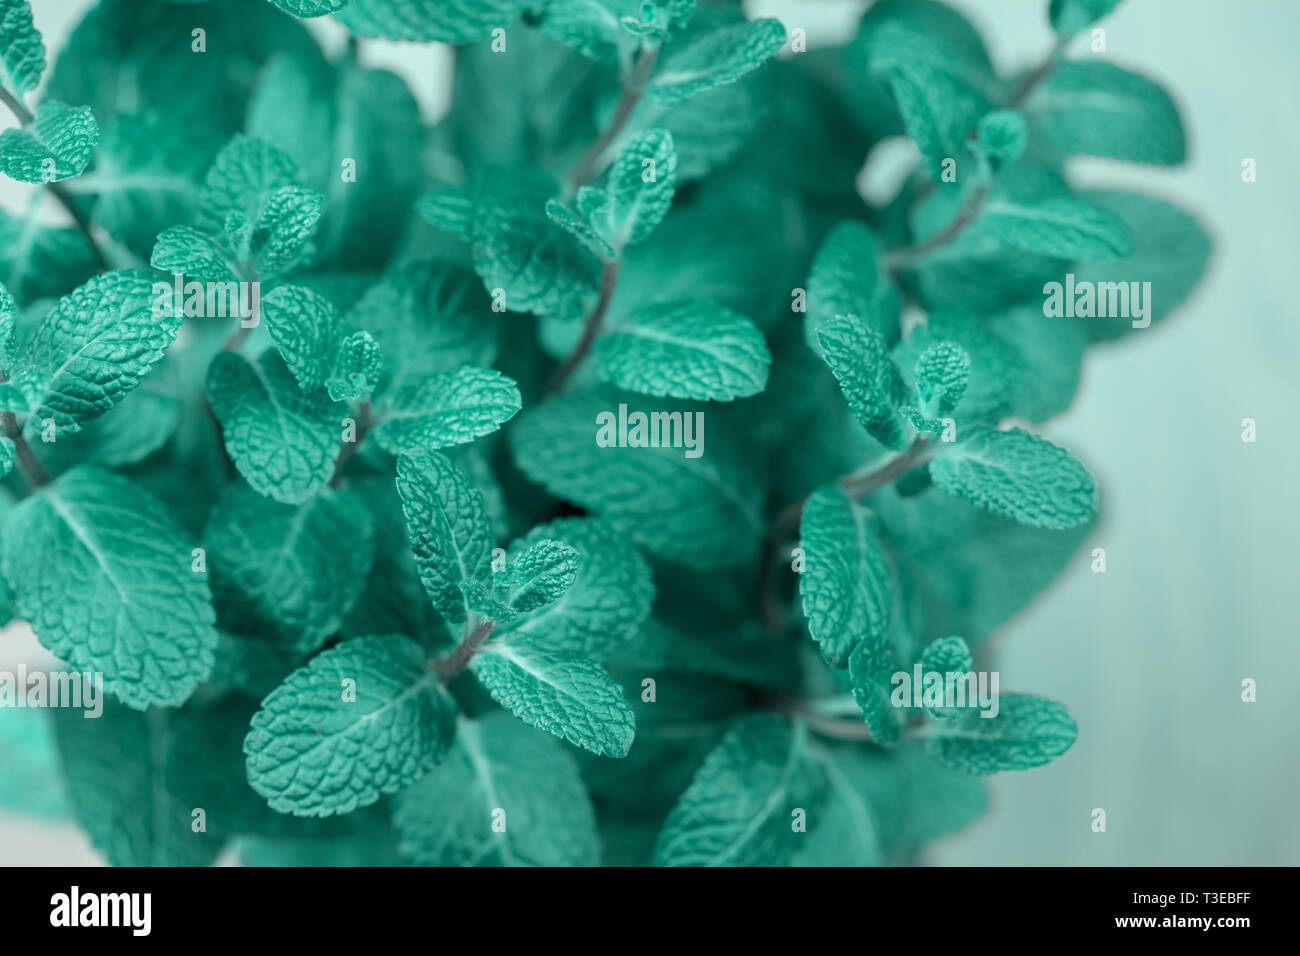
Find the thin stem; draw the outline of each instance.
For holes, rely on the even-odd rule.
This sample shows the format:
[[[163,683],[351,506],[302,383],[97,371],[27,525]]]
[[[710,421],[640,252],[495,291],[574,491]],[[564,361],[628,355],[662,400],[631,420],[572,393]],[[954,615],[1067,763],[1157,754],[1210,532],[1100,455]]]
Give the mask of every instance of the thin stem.
[[[344,465],[356,452],[369,431],[373,426],[372,408],[370,398],[366,396],[359,404],[357,416],[357,430],[352,442],[343,442],[335,463],[334,469],[330,482],[330,487],[337,487],[343,472]]]
[[[588,354],[601,331],[616,288],[620,267],[620,260],[605,261],[603,266],[598,300],[585,321],[581,338],[551,379],[546,393],[548,397],[557,394],[562,387]]]
[[[260,312],[260,295],[257,299],[257,304],[245,321],[242,317],[231,331],[222,346],[222,351],[239,351],[258,324]],[[250,285],[257,285],[258,279],[254,274],[249,280]]]
[[[451,654],[444,658],[432,662],[432,666],[445,680],[455,675],[465,667],[481,645],[491,634],[496,625],[496,621],[484,619],[479,621],[472,631],[456,648]]]
[[[89,245],[96,259],[100,272],[109,269],[108,260],[93,234],[89,218],[76,203],[72,195],[62,183],[50,182],[45,184],[48,188],[49,192],[65,209]],[[34,120],[34,116],[23,103],[6,89],[0,88],[0,99],[11,111],[23,127],[30,127]]]
[[[589,183],[600,171],[602,158],[621,133],[643,95],[646,84],[658,58],[659,48],[655,46],[642,49],[625,76],[621,93],[609,122],[575,165],[567,178],[571,192]]]
[[[36,456],[27,443],[17,422],[14,412],[6,410],[0,413],[0,422],[5,434],[14,443],[17,463],[29,488],[33,490],[51,481],[51,475],[40,460]],[[0,371],[0,385],[7,381],[6,371]]]

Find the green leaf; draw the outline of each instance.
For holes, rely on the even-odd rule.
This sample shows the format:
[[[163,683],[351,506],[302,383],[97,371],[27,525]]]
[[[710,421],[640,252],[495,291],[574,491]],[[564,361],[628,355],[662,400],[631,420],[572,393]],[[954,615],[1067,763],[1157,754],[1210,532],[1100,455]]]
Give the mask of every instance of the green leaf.
[[[356,35],[391,40],[424,42],[467,43],[487,38],[493,29],[507,27],[529,4],[529,0],[349,0],[346,7],[334,15]]]
[[[191,570],[191,548],[160,503],[125,479],[90,465],[69,471],[17,505],[7,519],[3,544],[3,572],[15,595],[18,616],[30,622],[42,644],[77,669],[103,673],[105,688],[133,708],[177,705],[186,699],[211,670],[217,638],[211,593],[204,576]]]
[[[83,235],[75,227],[51,227],[42,223],[36,213],[39,204],[32,201],[18,218],[0,209],[0,282],[4,283],[17,301],[25,304],[46,297],[63,295],[94,276],[99,268],[95,253]]]
[[[262,210],[278,190],[296,185],[299,172],[298,166],[288,154],[259,138],[238,133],[219,151],[208,171],[198,198],[198,224],[211,234],[221,234],[225,229],[230,212],[239,212],[247,222],[256,222]]]
[[[820,747],[814,754],[825,771],[827,798],[819,821],[793,861],[795,866],[883,866],[887,864],[887,846],[895,838],[889,830],[891,822],[875,804],[876,792],[887,775],[879,759],[848,748],[832,750]]]
[[[319,390],[334,371],[335,353],[341,330],[341,320],[336,309],[325,297],[304,287],[294,286],[280,286],[261,299],[261,312],[271,336],[290,371],[305,393]]]
[[[590,224],[585,216],[578,215],[556,200],[548,200],[545,206],[546,213],[551,222],[555,223],[577,238],[595,255],[604,260],[612,260],[617,258],[618,254],[612,245]],[[589,187],[583,187],[579,196],[588,196],[594,194],[604,194]]]
[[[575,760],[560,743],[497,711],[477,720],[461,720],[454,745],[444,762],[414,785],[394,796],[393,821],[401,854],[409,863],[424,866],[593,866],[599,862],[600,849],[593,808]]]
[[[817,333],[824,357],[836,379],[855,417],[871,436],[888,448],[901,449],[904,443],[903,433],[897,414],[897,409],[904,395],[901,377],[890,356],[886,342],[877,331],[853,315],[838,316],[823,325]]]
[[[917,361],[915,373],[918,394],[921,400],[923,413],[932,416],[947,416],[954,411],[966,389],[971,367],[970,356],[962,347],[950,342],[942,342],[926,349]]]
[[[173,739],[173,712],[155,709],[143,714],[108,701],[98,719],[85,719],[77,710],[57,709],[52,713],[68,798],[78,822],[110,866],[125,867],[156,866],[208,866],[214,863],[225,841],[214,833],[193,831],[193,804],[182,802],[171,790],[177,766],[166,759]]]
[[[1049,17],[1053,30],[1061,37],[1072,36],[1111,13],[1121,0],[1051,0],[1049,7]]]
[[[655,304],[636,311],[598,338],[593,352],[603,377],[620,388],[655,396],[704,400],[727,401],[756,394],[766,385],[771,358],[762,335],[750,320],[708,299],[698,299]]]
[[[807,297],[804,326],[807,343],[820,354],[817,332],[827,323],[841,315],[855,315],[890,342],[898,337],[899,297],[881,268],[878,242],[866,225],[851,219],[837,224],[823,241],[815,257],[807,283]]]
[[[286,186],[277,190],[269,197],[253,225],[250,242],[254,273],[261,279],[271,279],[291,270],[310,254],[311,250],[308,244],[321,214],[323,197],[315,191],[299,186]]]
[[[350,0],[272,0],[274,4],[290,15],[301,18],[313,18],[323,16],[339,10],[346,6]]]
[[[641,242],[662,222],[672,204],[675,191],[677,160],[671,133],[663,129],[651,129],[638,134],[623,148],[610,171],[604,195],[606,201],[591,213],[591,221],[596,230],[619,252],[628,245]]]
[[[367,291],[346,315],[350,325],[369,331],[382,347],[383,365],[379,389],[399,389],[420,384],[430,375],[453,371],[463,365],[489,366],[495,357],[497,318],[479,280],[469,271],[435,260],[418,260],[395,267]]]
[[[7,707],[0,716],[0,758],[8,771],[0,786],[0,805],[6,812],[50,822],[65,822],[71,816],[65,792],[64,771],[60,766],[54,740],[53,715],[46,709]]]
[[[45,68],[45,51],[41,36],[34,24],[29,0],[0,0],[0,66],[4,67],[0,79],[6,88],[21,100],[23,95],[36,90]]]
[[[808,755],[808,731],[801,722],[793,724],[776,714],[758,714],[739,719],[704,761],[664,823],[655,845],[654,860],[656,866],[781,866],[789,863],[804,836],[792,826],[793,812],[804,810],[810,822],[815,821],[826,787],[825,770]]]
[[[601,62],[617,63],[621,54],[638,46],[633,35],[625,30],[619,20],[639,12],[640,0],[550,0],[541,11],[537,25],[539,29],[585,55]]]
[[[470,611],[460,584],[467,581],[490,582],[493,540],[482,494],[447,457],[437,452],[424,452],[417,455],[402,454],[397,461],[397,485],[420,578],[434,606],[443,617],[454,624],[464,621]]]
[[[322,817],[352,812],[417,781],[442,760],[455,734],[457,708],[417,643],[399,635],[355,637],[324,652],[293,673],[261,703],[244,744],[249,782],[274,810],[299,816]]]
[[[379,381],[383,360],[382,349],[368,331],[355,331],[346,336],[337,344],[330,376],[325,383],[330,397],[336,401],[349,401],[367,396],[375,391]]]
[[[670,46],[647,89],[647,96],[664,103],[677,103],[709,89],[732,83],[761,66],[783,46],[786,40],[785,27],[777,19],[765,18],[759,20],[730,23]]]
[[[0,171],[19,182],[42,183],[63,181],[79,175],[87,166],[99,141],[100,129],[89,107],[71,107],[64,103],[46,99],[37,109],[34,121],[30,128],[4,130],[0,135]]]
[[[165,370],[126,397],[121,411],[97,419],[74,434],[61,436],[56,442],[43,443],[40,454],[43,462],[53,471],[65,470],[80,463],[95,463],[111,469],[143,461],[168,443],[176,432],[186,410],[183,402],[172,394],[166,385],[159,382],[165,372]]]
[[[1100,208],[1106,209],[1123,220],[1133,237],[1132,251],[1123,257],[1104,262],[1080,261],[1072,267],[1076,283],[1089,282],[1100,292],[1110,282],[1130,283],[1139,278],[1151,285],[1143,300],[1148,314],[1138,321],[1159,321],[1185,301],[1202,278],[1211,252],[1211,242],[1204,228],[1195,217],[1174,205],[1157,198],[1121,191],[1084,192],[1081,197]],[[1092,340],[1109,340],[1128,333],[1134,328],[1133,321],[1123,319],[1073,319],[1084,327]]]
[[[923,674],[936,673],[943,675],[954,673],[966,673],[974,671],[974,661],[968,645],[961,637],[949,636],[932,642],[925,647],[921,655],[920,662]],[[933,706],[927,705],[927,711],[931,716],[942,719],[955,718],[962,714],[962,708],[955,706],[955,701],[948,701],[947,705]],[[967,700],[968,705],[975,702]]]
[[[17,354],[17,341],[16,337],[18,316],[17,306],[12,296],[4,285],[0,283],[0,370],[11,370]]]
[[[937,486],[990,511],[1034,528],[1069,529],[1092,519],[1096,509],[1096,489],[1091,474],[1064,449],[1018,428],[1002,431],[980,428],[967,431],[961,443],[931,463],[930,472]]]
[[[1158,165],[1175,165],[1186,159],[1186,139],[1176,105],[1162,87],[1146,77],[1095,58],[1077,62],[1060,62],[1031,96],[1026,107],[1033,141],[1063,154],[1084,154]]]
[[[832,667],[844,667],[858,642],[886,642],[892,607],[892,589],[890,572],[870,510],[850,499],[837,482],[817,489],[805,502],[800,528],[800,546],[804,553],[804,570],[800,573],[799,592],[810,635],[819,644],[824,658]]]
[[[7,476],[12,470],[16,460],[16,448],[12,440],[5,436],[0,436],[0,477]]]
[[[935,722],[926,741],[926,751],[943,766],[971,773],[985,774],[1003,771],[1024,770],[1044,765],[1067,751],[1077,738],[1077,727],[1064,706],[1048,699],[1029,694],[1004,693],[999,695],[997,716],[990,718],[981,715],[986,711],[970,710],[957,719]]]
[[[338,631],[344,619],[359,598],[374,560],[375,545],[368,512],[355,494],[326,489],[298,505],[286,505],[262,496],[241,482],[228,489],[210,515],[203,537],[214,598],[224,629],[248,635],[297,653],[313,652]]]
[[[976,127],[976,141],[973,147],[976,153],[989,160],[992,167],[998,169],[1015,162],[1024,153],[1028,135],[1027,124],[1023,116],[1015,110],[993,110],[981,117]]]
[[[168,273],[179,274],[204,282],[233,282],[239,280],[229,252],[217,240],[205,233],[188,226],[174,226],[163,231],[158,237],[151,254],[150,263],[154,268]]]
[[[494,370],[465,366],[453,372],[435,376],[386,396],[376,409],[380,422],[373,432],[376,442],[387,451],[396,454],[424,449],[436,449],[465,443],[496,431],[519,411],[522,401],[517,385],[513,380]]]
[[[1065,259],[1104,259],[1125,256],[1132,250],[1132,239],[1124,222],[1112,213],[1072,197],[1058,196],[1021,200],[1011,196],[993,196],[982,207],[978,222],[981,235],[991,236],[1010,248]]]
[[[654,554],[698,568],[733,566],[749,559],[765,531],[761,516],[762,477],[719,428],[709,431],[707,453],[687,458],[690,447],[647,447],[618,442],[620,404],[627,404],[627,395],[605,391],[574,390],[540,405],[522,416],[509,435],[517,465],[529,477],[557,495],[604,517],[611,527]],[[688,406],[654,407],[665,432],[679,414],[683,444],[688,425],[692,430],[695,453],[700,452],[699,412]],[[634,408],[627,411],[629,440],[633,413],[646,414]]]
[[[269,348],[254,362],[235,352],[223,351],[214,356],[207,375],[207,391],[214,414],[221,425],[225,447],[239,471],[258,493],[287,504],[299,504],[315,494],[331,478],[340,444],[344,408],[321,393],[304,395],[279,354]]]
[[[157,308],[150,275],[140,271],[120,270],[98,275],[64,298],[39,323],[15,363],[16,372],[10,376],[27,397],[34,424],[52,418],[59,433],[71,433],[120,404],[125,397],[159,361],[176,336],[182,319],[174,310]]]
[[[581,555],[577,550],[564,543],[548,539],[542,539],[528,546],[508,565],[509,597],[507,603],[509,607],[521,614],[527,614],[553,605],[573,586],[581,566]]]
[[[907,132],[917,144],[931,178],[939,183],[945,171],[945,164],[965,157],[965,145],[968,134],[988,106],[988,101],[979,91],[964,84],[945,68],[936,68],[920,60],[896,65],[888,72],[888,85],[902,118]]]
[[[494,634],[516,633],[534,646],[556,652],[598,657],[632,640],[649,615],[655,589],[649,566],[624,535],[617,533],[606,521],[593,518],[563,518],[533,529],[511,547],[506,566],[511,567],[530,547],[552,538],[572,548],[581,559],[573,584],[552,603],[497,629]]]
[[[324,195],[321,220],[315,234],[316,264],[350,269],[379,268],[387,264],[400,241],[420,186],[420,165],[409,158],[420,151],[424,136],[415,99],[402,77],[384,70],[361,69],[346,59],[331,65],[314,48],[309,54],[287,53],[277,55],[262,69],[248,106],[247,130],[284,150],[300,168],[302,184]],[[355,0],[342,13],[356,12],[359,8]]]
[[[583,658],[553,653],[519,642],[490,642],[469,664],[475,676],[497,702],[526,723],[600,756],[625,757],[632,744],[635,731],[635,716],[622,691],[599,664]]]
[[[883,745],[897,744],[901,736],[904,713],[892,703],[892,676],[900,669],[888,643],[864,640],[857,645],[849,659],[849,675],[854,698],[871,733],[873,741]]]

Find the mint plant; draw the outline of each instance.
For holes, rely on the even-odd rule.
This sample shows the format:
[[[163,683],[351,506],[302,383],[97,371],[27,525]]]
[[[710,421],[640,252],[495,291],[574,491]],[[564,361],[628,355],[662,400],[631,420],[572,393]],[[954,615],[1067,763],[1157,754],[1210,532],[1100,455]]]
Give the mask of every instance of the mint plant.
[[[11,805],[72,815],[112,865],[208,865],[227,847],[251,865],[871,865],[909,862],[986,811],[986,774],[1040,767],[1069,750],[1078,730],[1064,705],[1030,693],[1002,693],[985,643],[1069,565],[1096,520],[1098,491],[1084,464],[1036,430],[1071,404],[1086,351],[1163,319],[1191,294],[1210,248],[1196,219],[1167,201],[1124,191],[1071,189],[1064,167],[1076,155],[1172,166],[1185,158],[1184,134],[1174,102],[1155,81],[1087,51],[1087,36],[1117,0],[1050,0],[1056,43],[1031,70],[998,72],[972,24],[936,0],[879,0],[843,46],[810,50],[801,24],[747,18],[739,5],[685,0],[233,0],[99,0],[49,67],[26,0],[0,1],[0,93],[14,120],[0,136],[0,173],[37,186],[31,206],[0,216],[0,452],[4,618],[26,621],[65,670],[99,679],[110,698],[97,719],[54,708],[50,726],[0,710],[0,750],[24,772],[0,791]],[[449,112],[430,125],[401,77],[366,64],[372,38],[455,45]],[[866,203],[854,183],[878,143],[904,135],[916,145],[916,165],[885,204]],[[330,59],[299,17],[341,22],[351,39]],[[1069,281],[1071,318],[1045,308],[1049,285]],[[72,225],[49,225],[44,204],[60,205]]]

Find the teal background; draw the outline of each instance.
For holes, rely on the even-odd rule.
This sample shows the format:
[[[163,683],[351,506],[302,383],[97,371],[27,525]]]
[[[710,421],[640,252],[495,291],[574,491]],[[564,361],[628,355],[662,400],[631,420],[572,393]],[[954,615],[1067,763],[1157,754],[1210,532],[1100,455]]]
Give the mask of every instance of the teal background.
[[[1100,55],[1157,77],[1175,94],[1189,132],[1191,161],[1174,171],[1087,160],[1075,168],[1077,184],[1139,187],[1173,199],[1194,211],[1212,232],[1216,246],[1210,272],[1192,301],[1168,321],[1089,355],[1080,392],[1070,410],[1042,430],[1088,463],[1102,487],[1105,517],[1063,580],[996,637],[1002,688],[1038,692],[1066,703],[1080,724],[1079,740],[1068,754],[1047,768],[992,778],[992,811],[973,827],[934,846],[928,863],[1081,865],[1300,864],[1296,793],[1300,791],[1300,639],[1296,626],[1300,469],[1297,416],[1300,315],[1294,300],[1300,197],[1289,162],[1300,153],[1300,62],[1292,49],[1300,30],[1300,3],[1290,0],[1125,0],[1105,24],[1107,53],[1091,54],[1085,37],[1074,40],[1072,56]],[[1005,68],[1037,62],[1051,42],[1043,0],[953,0],[982,30],[996,62]],[[3,863],[87,864],[96,858],[75,828],[0,815]],[[367,41],[366,61],[405,73],[431,119],[442,109],[438,91],[447,63],[444,51]],[[772,0],[749,5],[753,14],[780,15],[789,27],[806,26],[812,41],[840,39],[863,5],[849,0]],[[35,0],[35,20],[53,52],[87,3]],[[42,657],[31,637],[12,627],[0,637],[0,666]],[[887,152],[865,172],[866,188],[891,175]],[[1107,549],[1108,573],[1092,574],[1087,550]],[[25,188],[5,181],[0,201],[15,209]],[[1248,676],[1258,683],[1258,703],[1241,703],[1241,681]],[[1242,158],[1257,160],[1258,182],[1241,183]],[[1258,443],[1241,442],[1241,420],[1258,422]],[[1091,811],[1106,809],[1107,833],[1091,832]]]

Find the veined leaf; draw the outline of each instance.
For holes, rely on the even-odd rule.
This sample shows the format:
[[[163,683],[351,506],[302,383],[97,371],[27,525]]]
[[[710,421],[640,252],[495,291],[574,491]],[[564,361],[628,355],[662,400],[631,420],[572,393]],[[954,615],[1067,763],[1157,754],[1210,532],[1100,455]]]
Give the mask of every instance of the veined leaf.
[[[509,564],[507,569],[509,592],[507,604],[511,609],[521,614],[530,613],[554,604],[566,593],[576,580],[581,564],[581,554],[565,543],[543,538],[528,546]]]
[[[897,743],[901,736],[905,712],[894,706],[891,697],[891,676],[900,668],[887,642],[864,640],[857,645],[849,659],[848,668],[854,698],[871,733],[873,741],[885,746]]]
[[[323,199],[321,194],[301,186],[285,186],[270,195],[253,224],[249,242],[254,272],[259,278],[270,279],[289,271],[310,253],[309,241],[321,214]]]
[[[18,616],[29,621],[43,645],[77,669],[103,673],[105,688],[131,707],[174,706],[184,701],[211,670],[217,637],[211,594],[205,577],[191,569],[191,548],[161,505],[126,479],[93,466],[80,466],[16,505],[6,522],[3,546],[3,573],[14,592]]]
[[[494,28],[506,28],[529,4],[528,0],[349,0],[346,7],[334,16],[357,35],[392,40],[425,42],[466,43],[487,38]]]
[[[599,844],[591,801],[573,758],[561,743],[498,711],[477,720],[461,720],[455,742],[445,762],[394,798],[393,822],[402,856],[412,864],[427,866],[592,866],[599,862]]]
[[[998,696],[998,714],[991,718],[982,716],[984,710],[969,710],[956,719],[935,722],[926,741],[926,749],[938,763],[954,769],[983,774],[1013,770],[1023,770],[1044,765],[1067,751],[1077,738],[1077,727],[1064,706],[1045,698],[1030,694],[1003,693]]]
[[[34,26],[29,0],[0,0],[0,66],[4,67],[0,78],[8,90],[17,95],[20,100],[24,94],[33,92],[38,86],[45,67],[45,51],[41,36]]]
[[[799,578],[800,599],[811,637],[820,645],[823,657],[834,667],[845,667],[854,648],[863,641],[875,644],[887,643],[893,596],[889,569],[870,510],[850,499],[837,482],[816,490],[805,503],[800,528],[800,544],[805,556],[805,568]]]
[[[1049,7],[1049,19],[1054,30],[1059,36],[1066,37],[1074,35],[1112,12],[1121,0],[1051,0]]]
[[[470,666],[474,674],[495,700],[525,723],[564,739],[597,755],[623,758],[631,747],[635,731],[635,717],[620,688],[598,663],[583,658],[557,654],[517,642],[504,643],[490,642],[481,653],[472,658]]]
[[[881,269],[878,242],[866,224],[848,219],[836,225],[823,241],[814,260],[807,284],[807,298],[804,326],[807,343],[820,354],[821,348],[816,333],[827,323],[841,315],[854,315],[873,328],[889,343],[897,339],[899,304],[897,293]]]
[[[621,388],[654,396],[727,401],[756,394],[765,387],[771,358],[762,335],[750,320],[709,300],[689,300],[652,305],[637,311],[596,340],[594,355],[606,380]]]
[[[260,138],[239,134],[232,138],[218,153],[207,173],[198,198],[198,224],[211,234],[218,235],[224,232],[230,212],[239,212],[246,222],[256,222],[263,209],[278,190],[296,185],[299,170],[292,157]]]
[[[981,210],[978,223],[981,234],[991,236],[1009,247],[1064,259],[1106,259],[1127,255],[1132,247],[1131,237],[1123,221],[1106,210],[1069,196],[1054,196],[1020,202],[1011,197],[991,197]]]
[[[289,505],[307,500],[331,478],[340,444],[345,408],[322,393],[304,394],[278,353],[269,348],[254,362],[232,351],[223,351],[214,356],[207,375],[207,389],[213,412],[222,427],[225,446],[239,471],[256,491]]]
[[[926,349],[918,359],[915,372],[918,395],[922,403],[922,409],[926,414],[942,416],[952,413],[965,391],[969,377],[971,363],[969,354],[960,346],[950,342],[942,342]]]
[[[52,418],[58,431],[70,433],[79,430],[84,424],[115,407],[161,359],[175,338],[182,319],[177,310],[156,307],[151,276],[141,271],[120,270],[94,277],[65,298],[40,322],[15,363],[17,372],[11,376],[27,397],[34,424]]]
[[[837,317],[821,327],[817,333],[824,357],[836,379],[855,417],[870,435],[888,448],[899,449],[904,445],[903,432],[896,412],[904,396],[901,377],[890,356],[888,346],[880,334],[853,315]]]
[[[72,107],[55,100],[46,100],[38,107],[31,128],[9,129],[0,132],[0,171],[18,181],[30,183],[58,182],[79,175],[87,166],[99,141],[99,127],[89,107]]]
[[[323,652],[293,674],[264,700],[253,720],[244,745],[249,783],[278,812],[320,817],[344,813],[375,803],[381,796],[412,784],[441,761],[455,734],[457,705],[442,685],[418,644],[404,636],[360,636]]]
[[[734,82],[761,66],[783,46],[786,40],[786,30],[779,20],[767,18],[723,25],[670,46],[647,90],[647,96],[665,103],[676,103],[709,89]]]
[[[739,719],[705,760],[664,823],[655,847],[654,861],[657,866],[780,866],[790,862],[803,836],[791,826],[793,811],[804,810],[810,823],[815,820],[826,789],[825,770],[808,755],[808,729],[774,714],[759,714]]]
[[[642,242],[668,214],[675,191],[677,161],[671,133],[663,129],[651,129],[638,134],[622,150],[611,168],[605,190],[605,202],[590,214],[595,229],[619,252],[628,245]]]
[[[204,282],[233,282],[238,280],[230,251],[206,233],[188,226],[173,226],[159,234],[153,248],[150,263],[154,268],[168,273],[179,274]]]
[[[434,606],[452,624],[466,620],[469,608],[461,588],[462,582],[475,580],[487,585],[491,580],[492,534],[482,495],[449,459],[437,452],[423,452],[417,455],[401,454],[397,464],[397,485],[406,519],[409,538],[421,580]]]
[[[509,378],[496,371],[465,366],[453,372],[431,377],[420,384],[387,394],[377,409],[380,421],[373,433],[376,442],[387,451],[396,454],[424,449],[436,449],[468,442],[497,430],[520,410],[522,401],[517,385]]]
[[[1091,520],[1096,510],[1096,489],[1091,474],[1065,450],[1020,428],[1002,431],[981,428],[969,430],[961,442],[931,463],[930,472],[936,485],[990,511],[1032,527],[1056,529],[1071,528]]]
[[[290,371],[304,391],[309,393],[321,388],[334,370],[335,351],[341,332],[341,320],[336,309],[325,297],[306,288],[295,286],[279,286],[261,300],[261,312],[271,336]]]

